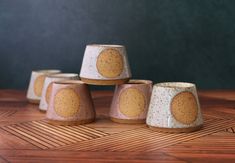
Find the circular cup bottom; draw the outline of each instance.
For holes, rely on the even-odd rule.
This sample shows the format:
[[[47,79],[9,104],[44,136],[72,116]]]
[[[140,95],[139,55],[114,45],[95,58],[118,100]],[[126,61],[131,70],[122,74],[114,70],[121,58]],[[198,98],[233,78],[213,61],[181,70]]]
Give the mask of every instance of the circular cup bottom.
[[[203,125],[195,126],[196,127],[182,128],[165,128],[150,126],[148,124],[148,126],[151,130],[160,132],[173,133],[186,133],[193,132],[199,130],[203,127]]]
[[[146,119],[135,120],[125,119],[119,119],[111,117],[110,119],[114,122],[128,124],[144,124],[146,121]]]
[[[93,119],[89,119],[77,121],[60,121],[56,120],[46,119],[46,121],[50,124],[55,125],[70,126],[78,125],[90,123],[94,121],[95,121],[94,117]]]
[[[81,77],[80,77],[82,79],[80,80],[87,84],[94,85],[118,85],[123,84],[128,82],[130,78],[123,79],[109,80],[105,80],[89,79]]]

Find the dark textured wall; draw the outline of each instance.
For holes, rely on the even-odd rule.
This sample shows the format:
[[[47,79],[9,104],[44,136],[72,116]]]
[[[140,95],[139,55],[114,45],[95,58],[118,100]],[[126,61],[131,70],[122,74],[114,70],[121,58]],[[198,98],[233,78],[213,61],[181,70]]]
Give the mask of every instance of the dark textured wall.
[[[170,81],[187,81],[197,83],[198,87],[202,89],[207,88],[235,88],[235,1],[233,0],[0,0],[0,88],[27,88],[31,70],[35,69],[58,68],[66,72],[75,72],[79,73],[85,46],[87,44],[93,43],[122,44],[126,45],[134,78],[151,79],[155,82]]]

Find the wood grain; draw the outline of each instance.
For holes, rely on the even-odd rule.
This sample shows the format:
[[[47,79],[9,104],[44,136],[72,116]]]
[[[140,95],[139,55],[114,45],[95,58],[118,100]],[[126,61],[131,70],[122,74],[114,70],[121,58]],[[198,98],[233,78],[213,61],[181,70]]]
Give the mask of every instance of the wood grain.
[[[5,126],[2,127],[2,129],[24,140],[29,142],[34,145],[42,149],[47,149],[74,143],[91,139],[95,139],[101,137],[109,135],[105,133],[82,125],[78,126],[54,126],[50,124],[49,125],[46,121],[42,120],[43,121],[33,121]]]
[[[16,110],[3,109],[1,110],[0,111],[0,118],[2,119],[6,117],[8,117],[17,112],[16,111]]]
[[[194,133],[169,134],[156,132],[148,129],[145,124],[137,125],[118,124],[111,121],[108,116],[109,108],[112,97],[112,92],[106,91],[97,91],[92,93],[93,98],[97,113],[97,118],[95,123],[77,126],[55,126],[48,124],[45,120],[45,114],[38,111],[38,105],[28,104],[25,98],[25,92],[21,91],[7,90],[0,90],[0,162],[95,162],[165,162],[235,162],[235,156],[235,91],[200,91],[199,96],[202,108],[205,124],[203,129]]]

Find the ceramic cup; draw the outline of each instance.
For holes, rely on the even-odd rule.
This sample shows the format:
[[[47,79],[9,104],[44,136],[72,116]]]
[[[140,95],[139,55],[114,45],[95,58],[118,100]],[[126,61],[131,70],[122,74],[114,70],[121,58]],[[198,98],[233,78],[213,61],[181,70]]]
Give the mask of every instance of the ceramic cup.
[[[95,119],[95,112],[93,103],[91,95],[88,86],[83,82],[79,80],[67,80],[63,81],[53,82],[52,87],[51,97],[49,103],[47,112],[46,117],[49,123],[57,125],[75,125],[89,123],[94,121]]]
[[[128,81],[131,76],[131,74],[128,60],[125,47],[121,45],[104,45],[94,44],[92,45],[87,45],[85,51],[81,68],[80,75],[81,80],[88,84],[97,85],[113,85],[125,83]]]
[[[31,77],[27,93],[27,98],[30,103],[34,103],[39,104],[41,98],[42,90],[44,83],[44,82],[46,75],[51,74],[56,74],[61,72],[60,70],[56,70],[50,69],[52,70],[44,70],[32,71],[31,76]]]
[[[131,124],[138,123],[145,123],[147,111],[150,99],[152,88],[152,81],[146,80],[130,80],[128,83],[116,86],[111,106],[110,113],[110,117],[112,121],[120,123],[127,123]]]
[[[197,130],[201,128],[203,124],[203,120],[195,84],[190,83],[176,82],[168,82],[166,83],[161,83],[153,85],[153,89],[146,121],[147,125],[152,129],[159,131],[166,132],[191,132]]]
[[[63,80],[69,80],[69,79],[73,80],[77,80],[79,79],[78,74],[72,73],[60,73],[58,74],[48,75],[46,76],[42,91],[42,94],[40,102],[39,109],[41,111],[46,111],[47,109],[50,98],[52,87],[52,82]]]

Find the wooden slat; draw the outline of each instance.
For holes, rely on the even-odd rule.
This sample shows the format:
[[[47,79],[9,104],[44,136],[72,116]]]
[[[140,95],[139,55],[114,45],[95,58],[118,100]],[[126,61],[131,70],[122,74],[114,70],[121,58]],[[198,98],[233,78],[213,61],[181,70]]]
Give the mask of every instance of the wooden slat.
[[[188,141],[194,139],[201,137],[223,130],[230,125],[235,124],[234,120],[226,120],[216,119],[212,121],[206,121],[203,129],[199,131],[191,133],[171,134],[155,132],[145,127],[120,133],[118,134],[114,134],[104,137],[98,138],[98,139],[81,142],[76,144],[62,147],[59,147],[60,150],[68,150],[91,151],[122,151],[120,152],[127,151],[152,151],[168,146],[176,144],[180,142]]]
[[[1,156],[0,157],[0,163],[8,163],[8,161],[6,159]]]
[[[57,147],[78,142],[87,140],[94,139],[104,136],[107,136],[108,134],[85,126],[73,126],[75,127],[67,126],[55,126],[48,124],[44,121],[43,120],[41,121],[33,121],[3,126],[2,129],[38,147],[42,149],[48,149]]]
[[[0,119],[8,117],[14,114],[15,112],[16,114],[16,110],[10,109],[0,109]]]
[[[14,130],[7,128],[9,127],[2,127],[2,129],[12,134],[12,135],[17,136],[17,137],[26,141],[42,149],[47,149],[47,147],[39,143],[38,142],[38,141],[33,140],[29,137],[25,136],[23,132],[23,135],[21,131],[20,133],[16,131],[13,129]]]
[[[211,162],[234,162],[235,150],[235,134],[226,132],[222,131],[224,132],[214,133],[214,134],[203,137],[189,141],[177,144],[177,145],[167,147],[161,150],[169,155],[181,159],[187,159],[187,161],[192,162],[192,161],[197,162],[202,162],[207,156],[207,159]]]
[[[231,128],[228,128],[224,131],[228,132],[233,133],[235,134],[235,127],[229,127]]]
[[[163,163],[168,162],[177,163],[181,163],[186,162],[171,156],[169,156],[161,152],[153,153],[145,153],[133,152],[129,153],[117,152],[113,153],[101,152],[92,152],[70,151],[65,151],[45,150],[0,150],[0,154],[1,152],[5,157],[5,158],[11,162],[16,162],[31,163],[38,162],[42,163],[47,162],[51,163],[54,162],[56,163],[61,162],[61,163],[68,162],[74,162],[101,163],[107,162],[126,163],[145,163],[143,162],[155,163],[157,157],[157,162]]]
[[[217,150],[221,148],[219,147],[223,147],[224,152],[234,153],[235,155],[235,147],[234,149],[235,143],[235,136],[232,134],[230,133],[221,132],[217,133],[196,139],[178,144],[173,147],[175,148],[169,147],[165,148],[162,150],[169,152],[180,152],[191,153],[193,150],[195,154],[196,153],[204,153],[210,151],[215,151],[220,152]],[[191,148],[191,150],[188,150],[188,148]]]

